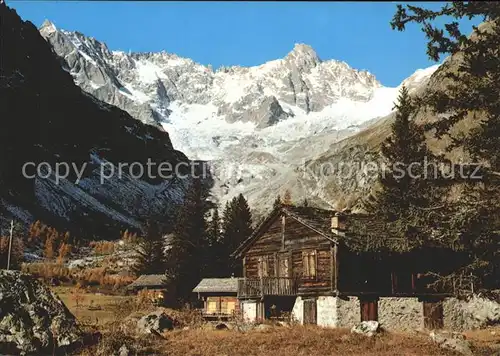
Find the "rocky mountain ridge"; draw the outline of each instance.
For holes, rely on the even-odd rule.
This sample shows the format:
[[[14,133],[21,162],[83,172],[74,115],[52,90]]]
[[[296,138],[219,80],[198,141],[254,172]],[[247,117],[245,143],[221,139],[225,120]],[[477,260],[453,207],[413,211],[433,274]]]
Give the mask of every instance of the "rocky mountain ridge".
[[[61,30],[47,20],[40,28],[40,33],[51,44],[78,85],[85,91],[106,102],[121,108],[140,121],[153,124],[167,131],[175,147],[183,150],[190,158],[210,161],[215,181],[213,195],[222,203],[240,193],[246,195],[255,209],[260,210],[271,203],[270,197],[291,188],[296,201],[307,197],[329,207],[339,199],[325,192],[332,183],[311,175],[312,171],[307,169],[307,164],[329,151],[331,146],[390,114],[399,89],[385,87],[369,72],[354,69],[344,62],[333,60],[321,60],[310,46],[298,43],[285,57],[252,67],[233,66],[214,69],[167,52],[151,53],[127,53],[111,50],[103,43],[80,33]],[[424,86],[438,66],[417,71],[403,82],[412,91]]]
[[[1,216],[28,224],[39,219],[61,231],[71,231],[72,235],[98,239],[118,238],[122,229],[140,230],[145,219],[154,215],[168,216],[182,200],[189,179],[179,179],[175,176],[167,180],[155,179],[145,176],[134,178],[126,170],[119,174],[118,164],[125,163],[168,162],[173,165],[189,161],[183,153],[173,148],[168,133],[153,126],[144,124],[127,113],[98,99],[75,85],[73,77],[61,67],[62,60],[54,53],[52,48],[42,37],[34,25],[21,19],[15,11],[1,3],[0,8],[1,65],[0,88],[1,139],[0,144],[0,184]],[[62,162],[82,170],[82,175],[78,178],[73,170],[65,177],[56,176],[55,167]],[[109,178],[101,182],[103,166],[113,171]],[[33,164],[26,171],[25,163]]]
[[[375,89],[382,87],[372,74],[350,68],[346,63],[334,60],[322,61],[310,46],[303,44],[296,44],[290,53],[283,58],[254,67],[223,67],[214,71],[210,66],[204,66],[186,58],[164,52],[156,53],[126,53],[119,51],[110,51],[105,44],[78,32],[59,30],[49,21],[45,21],[39,31],[53,46],[57,54],[64,58],[76,82],[98,98],[123,108],[128,111],[145,103],[150,103],[151,112],[137,117],[145,122],[158,121],[169,117],[168,104],[176,100],[183,103],[205,105],[213,102],[218,108],[217,114],[225,117],[228,122],[251,121],[264,128],[295,113],[281,107],[280,103],[296,106],[307,113],[320,111],[343,97],[364,103],[373,97]],[[257,114],[274,106],[276,107],[272,115],[263,119]]]

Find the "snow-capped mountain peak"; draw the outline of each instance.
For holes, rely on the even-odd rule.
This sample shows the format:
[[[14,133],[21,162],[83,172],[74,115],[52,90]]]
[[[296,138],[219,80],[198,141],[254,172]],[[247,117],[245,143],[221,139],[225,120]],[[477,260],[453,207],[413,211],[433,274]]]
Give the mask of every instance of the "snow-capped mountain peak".
[[[306,44],[301,43],[297,43],[291,52],[289,52],[285,59],[290,64],[294,65],[300,70],[306,71],[311,69],[317,66],[321,61],[314,49],[310,46]]]
[[[347,63],[333,59],[321,60],[312,47],[302,43],[296,44],[291,51],[282,58],[251,67],[231,66],[217,69],[197,63],[193,60],[163,51],[158,53],[128,53],[108,50],[105,44],[78,33],[59,30],[47,25],[40,29],[41,34],[52,44],[57,54],[64,58],[77,84],[85,90],[100,99],[123,109],[139,120],[161,127],[167,131],[174,146],[186,153],[189,158],[208,160],[221,169],[215,194],[223,201],[241,192],[249,194],[252,202],[252,191],[264,185],[273,189],[296,176],[297,161],[309,159],[324,152],[333,143],[357,132],[363,123],[391,113],[399,88],[386,88],[368,71],[351,68]],[[405,81],[415,87],[421,86],[436,68],[431,68],[417,72]],[[246,179],[240,176],[249,173]]]
[[[40,28],[40,32],[44,37],[49,35],[52,33],[56,32],[57,30],[56,26],[50,21],[46,19]]]

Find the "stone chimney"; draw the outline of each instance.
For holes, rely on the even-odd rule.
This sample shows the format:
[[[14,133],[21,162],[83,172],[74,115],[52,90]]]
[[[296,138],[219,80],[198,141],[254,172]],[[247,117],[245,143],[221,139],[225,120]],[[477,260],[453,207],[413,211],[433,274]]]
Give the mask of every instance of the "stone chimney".
[[[331,222],[331,232],[339,236],[343,236],[345,235],[346,225],[346,215],[340,212],[336,212],[334,216],[332,217]]]

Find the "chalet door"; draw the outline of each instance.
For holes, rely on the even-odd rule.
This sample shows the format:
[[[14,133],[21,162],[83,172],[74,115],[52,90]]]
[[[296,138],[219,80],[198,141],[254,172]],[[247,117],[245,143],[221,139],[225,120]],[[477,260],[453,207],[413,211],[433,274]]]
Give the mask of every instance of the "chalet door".
[[[310,324],[317,324],[317,312],[316,299],[307,299],[303,301],[303,322],[305,325]]]
[[[443,306],[441,301],[435,302],[427,302],[423,302],[424,326],[425,328],[430,330],[435,329],[439,329],[443,328]]]
[[[376,300],[360,300],[361,316],[361,321],[378,321],[378,301]]]

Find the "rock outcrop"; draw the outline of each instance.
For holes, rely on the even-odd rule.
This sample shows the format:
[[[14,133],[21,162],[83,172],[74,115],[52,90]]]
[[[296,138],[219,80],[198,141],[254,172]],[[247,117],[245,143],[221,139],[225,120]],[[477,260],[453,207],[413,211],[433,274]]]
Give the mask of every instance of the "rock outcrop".
[[[139,334],[160,334],[166,330],[172,330],[174,327],[174,320],[162,310],[159,310],[148,314],[144,316],[138,320],[136,329]]]
[[[462,334],[456,332],[436,331],[431,331],[430,336],[431,340],[440,346],[441,348],[451,350],[460,354],[467,356],[473,356],[473,353],[470,347],[470,344]]]
[[[139,164],[144,168],[150,161],[156,167],[161,163],[169,163],[171,168],[182,162],[190,162],[183,153],[174,149],[167,132],[156,127],[144,124],[124,111],[97,99],[76,85],[67,64],[61,66],[62,61],[32,23],[23,21],[12,8],[0,4],[0,32],[2,36],[2,59],[0,81],[0,129],[2,136],[0,143],[0,183],[2,187],[0,199],[5,200],[2,205],[9,213],[2,211],[2,218],[21,220],[28,224],[38,219],[48,222],[59,230],[69,230],[74,235],[107,238],[114,236],[118,238],[124,229],[140,229],[142,218],[157,214],[165,214],[165,210],[174,209],[182,200],[188,179],[180,179],[173,173],[171,179],[160,179],[157,171],[138,175],[136,169],[134,178],[130,169],[118,169],[119,165]],[[112,68],[103,66],[96,69],[76,55],[68,53],[68,60],[75,68],[83,66],[100,85],[117,85],[112,76]],[[55,39],[62,49],[72,49],[74,44],[61,35]],[[56,164],[65,164],[71,168],[67,176],[55,172]],[[45,24],[41,32],[47,36],[56,33],[50,24]],[[89,40],[105,59],[106,48]],[[35,173],[40,164],[44,167],[43,175]],[[112,173],[110,179],[103,179],[103,171]],[[161,95],[165,90],[153,83]],[[23,172],[23,167],[27,161],[31,165]],[[82,173],[79,178],[76,170]]]
[[[31,354],[37,354],[52,353],[54,349],[71,347],[82,340],[83,335],[74,317],[58,297],[39,281],[29,275],[14,271],[0,270],[0,353]]]
[[[352,333],[361,334],[370,337],[374,336],[379,330],[380,324],[376,321],[362,321],[362,322],[352,327],[351,331]]]
[[[164,52],[158,53],[127,53],[109,50],[105,44],[80,33],[58,29],[49,21],[45,21],[39,31],[61,58],[79,86],[99,99],[119,107],[145,123],[158,124],[169,117],[168,105],[175,100],[185,103],[203,105],[211,103],[218,108],[218,112],[229,122],[243,121],[256,123],[259,128],[271,126],[289,116],[280,106],[279,101],[296,107],[306,112],[316,112],[337,101],[344,98],[365,102],[372,98],[375,90],[382,86],[371,73],[350,68],[346,63],[333,60],[322,61],[311,46],[298,44],[283,58],[254,67],[243,67],[235,66],[214,71],[210,66],[204,66],[189,59]]]

